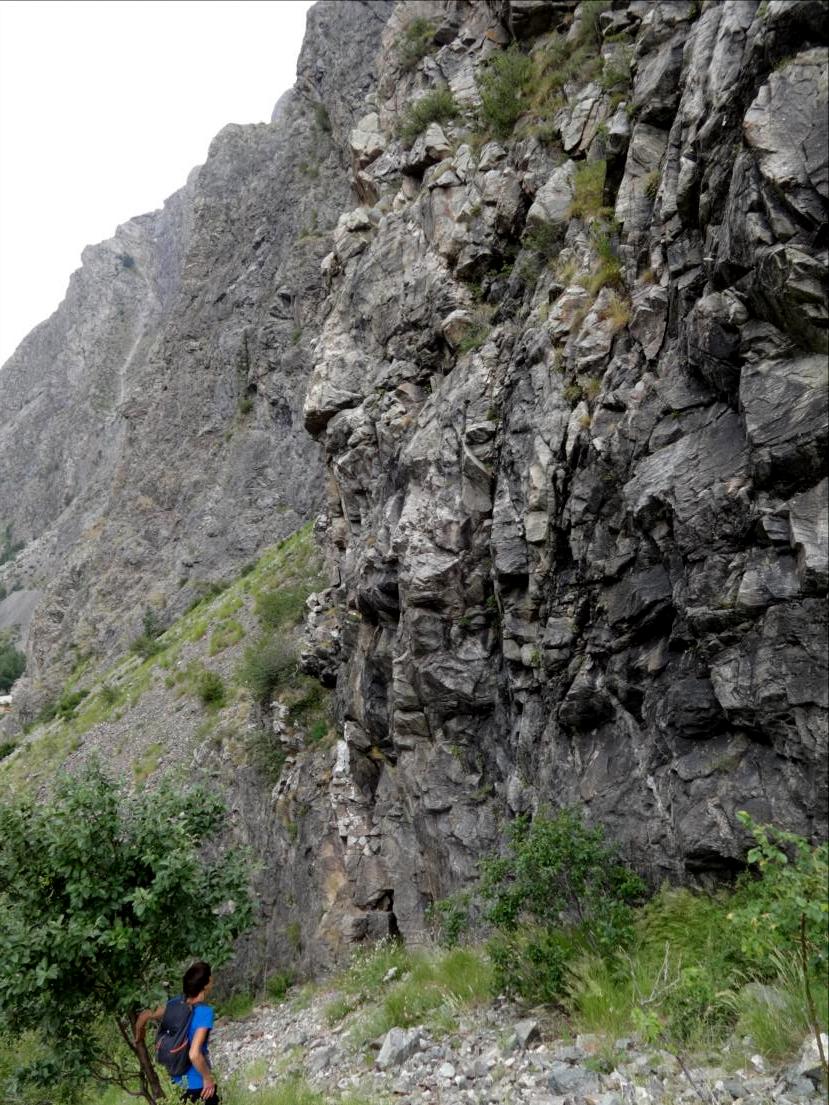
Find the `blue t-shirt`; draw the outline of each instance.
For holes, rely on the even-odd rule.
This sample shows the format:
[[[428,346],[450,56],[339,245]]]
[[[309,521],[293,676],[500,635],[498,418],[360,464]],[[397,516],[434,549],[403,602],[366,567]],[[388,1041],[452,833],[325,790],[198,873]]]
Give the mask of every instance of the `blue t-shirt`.
[[[188,1041],[191,1045],[198,1028],[208,1028],[208,1037],[214,1023],[214,1011],[211,1006],[201,1003],[193,1006],[193,1014],[188,1031]],[[187,1085],[189,1090],[203,1089],[203,1081],[202,1076],[196,1068],[191,1064],[183,1077],[187,1077]],[[210,1062],[207,1040],[202,1049],[202,1054],[210,1067]],[[181,1083],[182,1076],[172,1079],[176,1084]]]

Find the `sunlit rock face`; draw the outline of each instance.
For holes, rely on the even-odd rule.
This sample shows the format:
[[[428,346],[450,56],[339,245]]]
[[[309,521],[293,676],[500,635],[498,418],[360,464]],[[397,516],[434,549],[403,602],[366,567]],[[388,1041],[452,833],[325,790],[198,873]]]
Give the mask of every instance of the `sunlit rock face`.
[[[111,651],[135,631],[149,593],[171,615],[189,601],[195,581],[233,572],[259,549],[316,512],[332,586],[311,599],[303,667],[336,690],[338,743],[334,748],[294,750],[272,795],[243,773],[225,780],[246,837],[267,860],[266,918],[245,962],[315,966],[337,959],[352,942],[394,932],[421,935],[428,904],[468,881],[514,815],[574,804],[655,881],[721,878],[740,868],[747,844],[738,809],[817,839],[826,834],[827,340],[827,7],[817,0],[617,1],[601,14],[575,0],[407,3],[319,3],[312,11],[295,90],[278,103],[270,126],[226,128],[205,164],[161,212],[124,225],[113,240],[89,251],[61,309],[29,337],[2,373],[8,396],[0,439],[0,479],[25,492],[5,514],[28,545],[10,568],[28,590],[41,589],[29,645],[34,674],[45,675],[69,643]],[[480,75],[514,38],[535,66],[513,130],[486,136],[478,122]],[[402,140],[413,102],[442,87],[452,91],[456,108]],[[544,96],[541,80],[581,51],[561,87]],[[411,51],[413,18],[427,23],[421,56]],[[233,775],[232,765],[205,760],[214,779]]]

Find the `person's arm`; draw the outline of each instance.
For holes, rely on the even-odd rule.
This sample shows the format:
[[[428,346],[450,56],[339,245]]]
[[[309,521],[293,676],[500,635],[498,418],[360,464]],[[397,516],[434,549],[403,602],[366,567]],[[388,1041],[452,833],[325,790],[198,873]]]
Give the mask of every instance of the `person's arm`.
[[[200,1096],[204,1099],[211,1097],[215,1091],[216,1085],[207,1062],[202,1052],[207,1040],[209,1028],[201,1027],[196,1029],[190,1048],[189,1055],[191,1063],[201,1076],[203,1081],[203,1087]]]
[[[145,1010],[140,1013],[137,1018],[134,1032],[136,1041],[140,1042],[144,1040],[145,1036],[147,1023],[151,1020],[159,1020],[163,1017],[166,1007],[162,1005],[153,1010]]]

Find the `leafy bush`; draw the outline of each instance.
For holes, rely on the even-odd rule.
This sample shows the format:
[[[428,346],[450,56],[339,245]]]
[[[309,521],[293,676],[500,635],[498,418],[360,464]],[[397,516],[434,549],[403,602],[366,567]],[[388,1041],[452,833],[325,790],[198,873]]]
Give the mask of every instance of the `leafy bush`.
[[[197,693],[204,706],[220,707],[225,704],[226,694],[225,685],[220,675],[212,671],[206,670],[200,673],[197,683]]]
[[[478,77],[478,82],[481,99],[481,111],[484,122],[489,126],[496,137],[504,139],[510,135],[518,118],[527,107],[527,97],[533,78],[533,62],[514,45],[493,56]]]
[[[410,71],[414,69],[422,58],[435,49],[434,35],[435,27],[433,23],[418,16],[407,25],[397,40],[396,45],[400,67],[404,71]]]
[[[277,690],[288,682],[296,671],[297,658],[294,642],[276,635],[265,634],[246,649],[237,673],[239,682],[250,690],[254,700],[263,705],[267,705]]]
[[[411,146],[420,133],[432,122],[445,123],[457,116],[459,109],[450,90],[446,87],[428,93],[413,103],[401,119],[398,132],[405,145]]]
[[[149,659],[165,649],[158,639],[165,630],[155,611],[150,608],[146,608],[142,619],[143,631],[130,645],[130,650],[145,659]]]
[[[741,811],[738,816],[743,825],[751,832],[758,844],[746,855],[751,868],[741,880],[728,918],[735,928],[742,952],[753,969],[761,976],[775,974],[779,965],[774,957],[779,953],[798,954],[801,949],[801,918],[805,927],[810,970],[822,979],[827,975],[829,936],[829,908],[826,901],[829,882],[829,844],[812,845],[797,835],[774,827],[755,823],[747,813]]]
[[[551,993],[560,991],[564,981],[564,965],[579,947],[613,958],[633,937],[633,903],[643,896],[646,886],[636,874],[619,862],[615,849],[605,843],[602,828],[588,829],[573,811],[565,810],[553,817],[519,818],[509,827],[507,855],[483,861],[480,892],[488,906],[486,918],[499,931],[492,945],[497,985],[533,1000],[549,1000]]]
[[[31,1075],[50,1073],[53,1085],[81,1085],[90,1078],[121,1081],[134,1094],[144,1086],[146,1100],[159,1101],[162,1092],[148,1056],[140,1069],[131,1051],[123,1072],[111,1068],[112,1047],[98,1027],[108,1024],[112,1033],[126,1040],[138,1010],[159,1004],[167,980],[179,973],[180,963],[197,949],[215,965],[227,961],[237,935],[251,923],[247,868],[240,854],[206,847],[226,829],[222,805],[204,790],[181,791],[163,783],[149,798],[114,781],[95,765],[76,776],[60,777],[48,802],[20,797],[0,806],[0,1022],[16,1038],[31,1031],[46,1047],[46,1057]]]

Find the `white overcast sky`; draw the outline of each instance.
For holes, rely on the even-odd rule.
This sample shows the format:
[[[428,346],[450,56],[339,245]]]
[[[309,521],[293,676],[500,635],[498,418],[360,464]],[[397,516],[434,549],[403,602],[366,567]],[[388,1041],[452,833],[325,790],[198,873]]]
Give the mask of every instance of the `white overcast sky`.
[[[84,246],[111,237],[118,224],[157,207],[184,183],[191,168],[204,161],[211,138],[227,123],[267,122],[276,99],[293,84],[309,0],[0,0],[0,364],[4,363],[25,335],[58,307]]]

